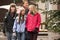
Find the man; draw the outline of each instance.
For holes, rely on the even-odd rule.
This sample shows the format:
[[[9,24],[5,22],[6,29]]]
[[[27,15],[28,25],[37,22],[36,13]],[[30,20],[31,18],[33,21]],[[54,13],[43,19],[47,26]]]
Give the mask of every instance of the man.
[[[23,6],[25,9],[25,21],[27,16],[27,15],[29,11],[28,7],[29,5],[28,1],[24,1]],[[25,28],[25,36],[26,34],[25,40],[27,40],[28,35],[27,34],[27,30]]]
[[[25,9],[25,15],[27,15],[29,10],[28,8],[29,4],[28,1],[24,1],[23,6]]]

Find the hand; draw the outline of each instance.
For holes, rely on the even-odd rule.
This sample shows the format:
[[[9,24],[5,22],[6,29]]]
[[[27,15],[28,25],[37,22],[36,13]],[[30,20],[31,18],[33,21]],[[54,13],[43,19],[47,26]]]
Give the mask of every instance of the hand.
[[[40,29],[36,28],[35,29],[33,32],[34,33],[38,33],[38,30]]]
[[[40,28],[35,28],[36,31],[40,30],[38,29]]]
[[[27,28],[25,28],[25,31],[27,31]]]
[[[13,33],[13,36],[16,36],[16,33]]]

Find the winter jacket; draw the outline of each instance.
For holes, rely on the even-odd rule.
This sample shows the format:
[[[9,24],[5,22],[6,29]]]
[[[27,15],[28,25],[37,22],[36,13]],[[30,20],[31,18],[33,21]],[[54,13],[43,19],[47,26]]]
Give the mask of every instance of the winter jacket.
[[[39,28],[41,21],[41,17],[39,13],[37,13],[33,15],[30,13],[28,13],[26,20],[26,27],[27,31],[31,31],[29,32],[36,30],[34,29]]]
[[[18,21],[19,17],[16,17],[13,28],[13,32],[21,32],[19,33],[24,32],[25,32],[25,22],[24,20],[23,24],[21,20],[19,24]]]
[[[25,9],[25,13],[26,17],[29,11],[29,9],[24,7],[25,6],[23,6]]]
[[[14,17],[11,16],[9,12],[7,12],[5,17],[4,18],[4,22],[3,33],[8,32],[13,32],[12,28],[13,30],[13,27],[14,21],[16,17],[16,13],[12,16]]]

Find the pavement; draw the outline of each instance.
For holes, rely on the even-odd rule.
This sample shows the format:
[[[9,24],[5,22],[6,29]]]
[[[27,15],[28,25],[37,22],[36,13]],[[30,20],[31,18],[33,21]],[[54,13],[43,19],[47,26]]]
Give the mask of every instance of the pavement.
[[[1,31],[0,34],[0,40],[7,40],[6,36],[4,36],[4,35]]]

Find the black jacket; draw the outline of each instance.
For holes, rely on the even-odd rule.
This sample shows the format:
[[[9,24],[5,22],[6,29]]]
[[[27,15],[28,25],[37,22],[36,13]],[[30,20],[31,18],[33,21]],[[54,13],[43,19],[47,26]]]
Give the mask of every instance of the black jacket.
[[[13,32],[13,27],[14,21],[16,17],[16,12],[13,16],[13,17],[9,14],[11,13],[7,13],[5,17],[4,18],[4,22],[3,33],[8,32]]]
[[[25,9],[25,15],[27,15],[29,11],[29,9]]]

